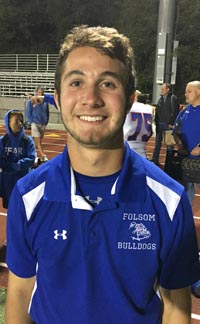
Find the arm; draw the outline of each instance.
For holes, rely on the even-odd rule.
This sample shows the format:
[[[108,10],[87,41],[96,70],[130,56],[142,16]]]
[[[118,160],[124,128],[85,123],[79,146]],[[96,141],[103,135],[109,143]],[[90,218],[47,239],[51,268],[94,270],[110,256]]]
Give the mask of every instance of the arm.
[[[34,165],[34,162],[36,154],[35,146],[32,138],[29,135],[25,155],[24,153],[24,157],[15,162],[11,163],[10,168],[11,171],[26,171]]]
[[[32,114],[33,106],[31,101],[30,99],[27,103],[26,110],[26,115],[29,122],[32,123]]]
[[[47,102],[47,111],[46,109],[47,115],[47,125],[49,121],[49,104]]]
[[[57,107],[55,101],[54,96],[49,94],[44,94],[44,102],[46,102],[52,105],[57,109]]]
[[[179,154],[184,155],[188,155],[189,153],[185,147],[183,142],[182,141],[181,130],[182,118],[185,111],[186,110],[181,110],[183,111],[180,111],[175,121],[173,128],[172,133],[174,137],[174,139],[178,147]]]
[[[169,124],[173,127],[173,125],[175,121],[177,116],[178,116],[179,112],[179,102],[178,98],[174,95],[171,96],[171,101],[172,113]]]
[[[17,276],[10,272],[9,275],[9,280],[7,293],[6,304],[6,309],[5,313],[6,323],[9,324],[32,324],[33,322],[30,317],[28,313],[28,309],[32,292],[34,285],[35,281],[35,277],[27,278],[21,278]]]
[[[163,311],[162,324],[191,324],[191,297],[190,288],[186,288],[174,290],[167,290],[163,288],[160,287],[160,291],[163,302]]]
[[[191,152],[191,155],[196,156],[200,156],[200,148],[199,143],[196,147],[195,146]]]

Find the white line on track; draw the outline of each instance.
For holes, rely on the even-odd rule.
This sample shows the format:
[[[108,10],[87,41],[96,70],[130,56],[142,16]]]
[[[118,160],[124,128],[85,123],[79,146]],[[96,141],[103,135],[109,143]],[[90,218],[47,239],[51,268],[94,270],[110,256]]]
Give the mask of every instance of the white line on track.
[[[193,319],[200,320],[200,315],[194,314],[192,312],[191,317]]]

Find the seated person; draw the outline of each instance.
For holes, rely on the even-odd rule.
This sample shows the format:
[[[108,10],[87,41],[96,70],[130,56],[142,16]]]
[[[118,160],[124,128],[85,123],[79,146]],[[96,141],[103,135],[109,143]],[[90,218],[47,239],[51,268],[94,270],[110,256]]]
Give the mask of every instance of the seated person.
[[[3,207],[6,208],[8,207],[9,198],[13,188],[18,179],[22,177],[29,172],[32,166],[34,165],[35,155],[36,154],[33,139],[29,136],[25,135],[23,124],[23,115],[20,111],[16,110],[11,110],[6,113],[5,118],[6,134],[0,137],[0,166],[1,172],[0,195],[3,201]]]

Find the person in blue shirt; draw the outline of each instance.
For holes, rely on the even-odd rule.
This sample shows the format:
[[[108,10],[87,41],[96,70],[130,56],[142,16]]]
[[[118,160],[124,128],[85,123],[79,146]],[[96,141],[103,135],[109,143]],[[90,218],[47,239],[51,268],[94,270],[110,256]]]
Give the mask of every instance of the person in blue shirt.
[[[25,135],[23,124],[23,114],[18,110],[14,109],[8,111],[5,116],[5,120],[6,134],[0,137],[0,167],[1,171],[0,176],[1,181],[0,186],[0,194],[2,198],[3,202],[3,207],[7,209],[10,196],[13,188],[18,179],[22,177],[30,171],[34,163],[35,155],[35,148],[33,140],[30,136]]]
[[[54,95],[46,93],[43,93],[43,95],[32,95],[28,93],[24,94],[29,97],[29,100],[30,98],[33,104],[37,104],[38,102],[38,98],[39,100],[39,102],[45,102],[49,104],[54,106],[57,109],[56,103],[54,97]]]
[[[200,133],[199,129],[200,117],[200,81],[190,81],[186,86],[185,94],[186,100],[188,104],[179,114],[176,119],[173,131],[173,135],[174,135],[177,142],[178,148],[180,152],[184,152],[191,158],[196,159],[200,159]],[[195,191],[194,187],[194,183],[188,182],[183,184],[186,188],[186,189],[190,203],[192,204],[194,199]],[[197,185],[200,189],[200,183],[197,183]]]
[[[14,109],[8,111],[5,116],[5,121],[6,133],[0,137],[0,197],[2,198],[2,202],[3,208],[7,209],[11,193],[18,179],[22,177],[30,171],[34,163],[35,157],[35,149],[33,139],[29,136],[25,135],[23,125],[23,114],[18,110]],[[3,245],[0,249],[0,266],[6,266],[5,262],[6,246],[6,240]]]
[[[151,162],[135,153],[123,139],[123,124],[132,104],[130,97],[134,91],[135,73],[133,61],[133,51],[129,39],[113,28],[99,27],[77,26],[70,31],[60,48],[55,75],[55,100],[68,134],[68,141],[63,153],[47,162],[19,181],[13,192],[8,211],[7,234],[8,238],[7,259],[9,270],[9,280],[6,305],[6,324],[33,324],[111,324],[145,324],[189,324],[191,317],[191,302],[190,285],[199,279],[199,268],[197,242],[191,208],[184,187],[177,183]]]
[[[36,148],[39,154],[39,157],[37,157],[35,162],[37,163],[38,158],[41,162],[45,162],[49,160],[48,159],[43,149],[43,145],[42,143],[44,136],[45,130],[49,120],[49,107],[48,103],[43,101],[43,100],[44,99],[39,97],[44,95],[44,89],[41,87],[37,87],[36,90],[36,102],[34,99],[30,98],[27,103],[26,112],[26,114],[28,121],[31,125],[31,134],[34,140]]]
[[[175,122],[173,133],[177,142],[179,152],[183,152],[193,159],[200,159],[200,132],[199,128],[200,116],[200,81],[196,80],[194,81],[190,81],[186,86],[185,93],[186,101],[188,105],[179,113]],[[183,182],[184,186],[185,186],[188,197],[192,206],[194,200],[195,194],[195,187],[193,182]],[[192,293],[197,297],[200,298],[200,280],[191,286]],[[200,183],[196,182],[197,187],[200,188]]]

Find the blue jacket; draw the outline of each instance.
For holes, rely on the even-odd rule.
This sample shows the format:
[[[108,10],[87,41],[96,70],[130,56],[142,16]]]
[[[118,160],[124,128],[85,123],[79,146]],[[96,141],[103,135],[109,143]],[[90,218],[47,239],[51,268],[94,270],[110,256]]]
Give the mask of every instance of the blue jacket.
[[[43,102],[36,105],[33,105],[32,101],[30,99],[27,103],[26,111],[26,115],[28,120],[31,124],[34,123],[43,125],[47,125],[49,120],[49,107],[47,102]]]
[[[11,110],[6,113],[5,118],[6,136],[6,140],[4,139],[4,135],[0,137],[0,170],[1,168],[0,177],[0,196],[10,199],[9,198],[12,190],[17,180],[29,172],[34,163],[35,155],[35,148],[34,143],[32,137],[25,135],[24,129],[23,127],[16,137],[12,132],[9,126],[9,117],[10,113],[15,110]]]

